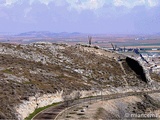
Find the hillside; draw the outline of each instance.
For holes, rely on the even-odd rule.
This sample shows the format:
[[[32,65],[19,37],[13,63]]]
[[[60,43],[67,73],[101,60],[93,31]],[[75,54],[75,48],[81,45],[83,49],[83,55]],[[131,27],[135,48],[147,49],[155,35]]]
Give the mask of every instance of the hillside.
[[[78,45],[72,46],[64,44],[44,43],[34,43],[27,45],[20,45],[0,43],[0,95],[1,99],[0,110],[0,119],[18,119],[17,116],[21,113],[16,112],[15,106],[23,103],[23,101],[28,101],[30,97],[37,95],[38,93],[43,94],[53,94],[57,92],[63,91],[63,95],[72,93],[74,91],[81,91],[100,90],[101,88],[110,90],[114,90],[114,88],[123,88],[137,90],[157,89],[159,86],[158,81],[152,81],[152,84],[149,84],[150,82],[143,71],[139,72],[134,71],[133,66],[130,66],[130,60],[125,56],[117,54],[110,51],[104,50],[94,46]],[[139,66],[138,62],[136,66]]]

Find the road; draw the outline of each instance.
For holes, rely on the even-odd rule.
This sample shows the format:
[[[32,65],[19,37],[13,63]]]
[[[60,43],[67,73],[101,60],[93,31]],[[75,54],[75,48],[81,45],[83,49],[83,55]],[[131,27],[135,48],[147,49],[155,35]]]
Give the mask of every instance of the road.
[[[134,96],[147,94],[156,93],[160,93],[160,90],[152,90],[154,91],[150,91],[134,92],[118,93],[109,95],[105,95],[101,97],[102,96],[97,96],[88,98],[84,98],[76,100],[66,101],[62,103],[58,104],[60,105],[53,106],[44,110],[36,115],[33,119],[34,120],[40,120],[53,119],[51,120],[55,119],[58,114],[63,110],[68,107],[72,107],[71,106],[85,102],[87,102],[95,100],[95,101],[98,100],[102,99],[104,100],[108,100],[120,98],[130,96]]]

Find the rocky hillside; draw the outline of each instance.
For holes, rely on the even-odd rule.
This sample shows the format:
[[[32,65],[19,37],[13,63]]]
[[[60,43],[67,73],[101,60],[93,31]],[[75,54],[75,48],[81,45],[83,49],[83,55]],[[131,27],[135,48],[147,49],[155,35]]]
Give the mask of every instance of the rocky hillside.
[[[29,97],[34,96],[38,93],[45,94],[50,93],[55,93],[63,90],[65,94],[70,93],[73,91],[81,91],[85,90],[87,91],[95,89],[98,90],[102,88],[107,89],[122,87],[133,87],[147,89],[153,88],[153,86],[150,86],[149,81],[145,80],[142,76],[143,72],[139,73],[135,71],[130,65],[126,59],[126,56],[120,55],[109,51],[103,50],[95,46],[91,46],[79,45],[72,46],[63,44],[45,43],[35,43],[27,45],[20,45],[0,43],[0,98],[1,102],[0,107],[0,118],[4,119],[16,119],[18,113],[15,112],[15,106],[19,104],[24,100],[29,100]]]

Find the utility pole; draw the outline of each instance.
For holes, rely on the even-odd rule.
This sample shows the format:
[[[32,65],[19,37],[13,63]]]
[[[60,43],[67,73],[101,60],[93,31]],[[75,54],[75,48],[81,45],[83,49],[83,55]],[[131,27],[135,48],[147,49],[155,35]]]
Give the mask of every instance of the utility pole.
[[[97,88],[94,88],[94,90],[96,94],[96,99],[95,97],[97,103]]]

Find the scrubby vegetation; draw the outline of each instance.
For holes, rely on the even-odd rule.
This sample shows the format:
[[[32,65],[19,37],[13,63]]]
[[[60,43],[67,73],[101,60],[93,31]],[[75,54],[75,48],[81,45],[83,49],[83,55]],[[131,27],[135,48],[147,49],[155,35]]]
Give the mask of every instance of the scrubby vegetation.
[[[124,69],[127,74],[124,73],[120,65],[119,61],[113,58],[112,53],[92,47],[86,47],[79,45],[72,46],[60,44],[56,44],[34,43],[35,44],[25,45],[0,44],[0,95],[1,99],[0,110],[0,119],[16,119],[16,114],[14,108],[14,106],[21,102],[21,100],[28,100],[29,96],[33,96],[37,93],[54,93],[58,91],[64,90],[69,93],[74,90],[90,90],[93,88],[100,89],[101,85],[103,88],[116,87],[122,87],[126,85],[124,79],[126,80],[129,86],[139,86],[145,84],[137,74],[129,67],[125,61],[121,61]]]
[[[159,75],[155,73],[150,73],[152,79],[158,82],[160,82],[160,75]]]

